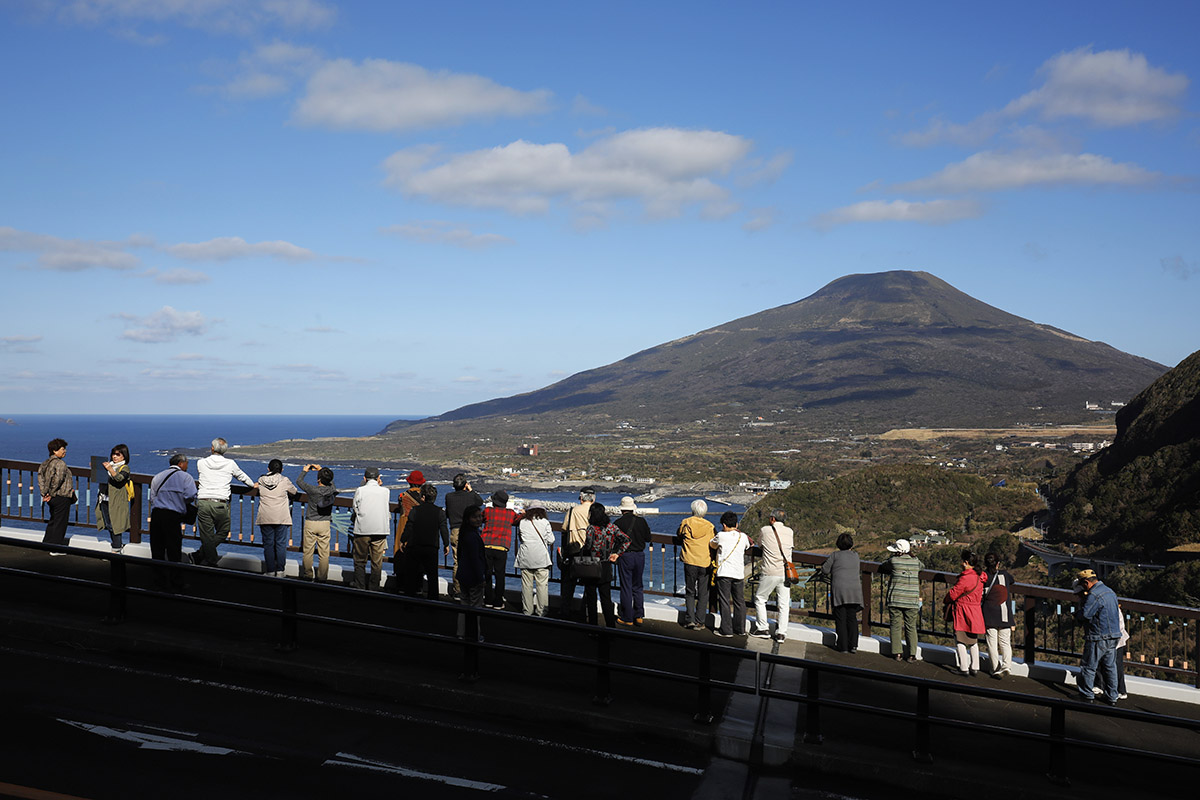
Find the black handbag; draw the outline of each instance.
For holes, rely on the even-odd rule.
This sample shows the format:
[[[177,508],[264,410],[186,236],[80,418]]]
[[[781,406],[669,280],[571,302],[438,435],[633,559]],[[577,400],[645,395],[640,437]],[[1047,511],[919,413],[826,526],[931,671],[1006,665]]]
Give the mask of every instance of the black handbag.
[[[586,582],[600,582],[603,576],[606,560],[595,556],[581,556],[574,557],[571,561],[571,572],[577,581]]]

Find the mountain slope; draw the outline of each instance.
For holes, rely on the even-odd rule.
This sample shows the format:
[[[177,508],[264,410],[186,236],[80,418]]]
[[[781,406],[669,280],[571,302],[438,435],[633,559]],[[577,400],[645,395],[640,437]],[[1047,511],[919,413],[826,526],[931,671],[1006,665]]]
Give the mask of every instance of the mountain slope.
[[[868,427],[975,425],[1028,421],[1074,421],[1085,418],[1084,401],[1126,400],[1161,374],[1166,367],[1045,325],[1039,325],[976,300],[926,272],[896,271],[843,277],[803,300],[755,314],[637,353],[613,364],[579,373],[540,390],[465,406],[430,420],[447,421],[534,415],[560,420],[633,420],[645,424],[673,424],[723,414],[763,414],[772,409],[803,410],[804,424],[813,428],[837,425]],[[408,426],[398,420],[389,430]]]
[[[1159,558],[1164,550],[1177,545],[1200,541],[1200,352],[1194,353],[1141,392],[1117,416],[1118,433],[1110,447],[1079,465],[1054,494],[1061,507],[1055,534],[1063,540],[1076,542],[1134,558]]]

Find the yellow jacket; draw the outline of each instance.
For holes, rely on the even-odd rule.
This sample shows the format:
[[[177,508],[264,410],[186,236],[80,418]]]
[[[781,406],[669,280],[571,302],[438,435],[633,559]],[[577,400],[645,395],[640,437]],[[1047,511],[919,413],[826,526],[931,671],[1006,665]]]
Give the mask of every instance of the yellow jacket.
[[[678,533],[683,538],[683,560],[685,564],[706,567],[712,564],[712,555],[709,544],[715,533],[714,526],[703,517],[691,516],[684,519],[679,526]]]

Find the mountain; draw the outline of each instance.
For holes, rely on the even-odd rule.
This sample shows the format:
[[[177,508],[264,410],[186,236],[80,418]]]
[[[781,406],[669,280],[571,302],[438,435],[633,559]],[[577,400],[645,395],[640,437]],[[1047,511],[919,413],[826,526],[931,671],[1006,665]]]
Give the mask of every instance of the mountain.
[[[842,277],[805,299],[726,323],[637,353],[615,363],[576,374],[540,390],[465,406],[427,421],[432,422],[522,417],[571,422],[631,420],[641,425],[670,425],[721,415],[801,414],[805,426],[816,429],[847,424],[861,429],[918,426],[973,426],[1025,422],[1069,422],[1087,418],[1084,402],[1125,401],[1165,371],[1165,366],[993,308],[925,272],[894,271]],[[387,430],[396,430],[413,424],[397,420]]]
[[[1195,353],[1148,386],[1117,414],[1118,432],[1111,446],[1080,464],[1052,494],[1059,509],[1055,527],[1057,538],[1126,557],[1158,559],[1170,547],[1200,542],[1200,352]]]

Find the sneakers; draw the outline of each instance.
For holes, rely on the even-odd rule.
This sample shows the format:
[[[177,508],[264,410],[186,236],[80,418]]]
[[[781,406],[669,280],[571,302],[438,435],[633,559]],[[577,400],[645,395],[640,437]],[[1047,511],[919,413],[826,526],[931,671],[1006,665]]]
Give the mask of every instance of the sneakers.
[[[769,629],[756,627],[750,630],[750,635],[758,638],[770,639],[771,635]]]
[[[715,635],[722,638],[732,638],[733,634],[723,632],[718,629],[714,631]]]
[[[786,641],[786,635],[778,632],[773,637],[774,641],[781,642]]]
[[[1098,696],[1104,694],[1104,690],[1098,687],[1093,687],[1092,691],[1093,695]]]
[[[1118,700],[1124,700],[1128,699],[1128,694],[1126,693],[1120,693],[1118,696]]]

